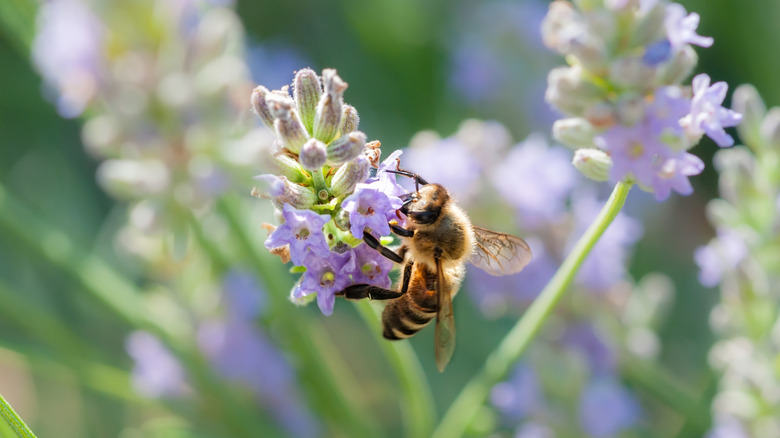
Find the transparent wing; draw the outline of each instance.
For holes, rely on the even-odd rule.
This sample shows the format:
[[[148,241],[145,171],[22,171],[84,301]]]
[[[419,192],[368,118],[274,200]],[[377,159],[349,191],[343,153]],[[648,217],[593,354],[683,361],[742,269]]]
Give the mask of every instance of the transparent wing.
[[[438,306],[436,323],[435,328],[435,358],[438,370],[442,373],[453,355],[455,344],[455,330],[452,299],[450,288],[446,281],[440,258],[436,258],[436,264],[437,274],[436,289]]]
[[[475,251],[469,261],[474,265],[492,275],[507,275],[519,272],[532,260],[532,254],[530,248],[524,240],[518,237],[485,229],[477,226],[473,227],[475,238]]]

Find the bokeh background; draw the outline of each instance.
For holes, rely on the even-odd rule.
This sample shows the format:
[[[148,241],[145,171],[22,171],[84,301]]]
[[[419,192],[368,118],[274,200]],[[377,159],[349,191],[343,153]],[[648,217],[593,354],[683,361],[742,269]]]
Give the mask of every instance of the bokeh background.
[[[299,67],[336,68],[349,87],[344,98],[361,113],[360,129],[382,143],[384,153],[408,147],[417,133],[431,129],[444,138],[454,136],[465,119],[493,120],[507,128],[512,141],[484,137],[481,141],[516,145],[535,132],[547,138],[556,115],[543,100],[547,71],[563,61],[543,47],[538,29],[548,3],[540,0],[467,2],[435,0],[170,2],[192,9],[179,22],[162,20],[166,1],[48,2],[5,0],[0,9],[0,176],[3,225],[0,229],[0,390],[39,436],[78,437],[205,436],[270,436],[272,429],[286,436],[356,436],[361,431],[380,431],[389,436],[404,436],[401,390],[371,326],[366,325],[353,303],[338,302],[333,316],[325,317],[313,306],[280,310],[263,279],[289,287],[295,277],[273,257],[261,261],[269,268],[261,276],[211,213],[220,209],[213,199],[156,195],[155,211],[165,224],[144,241],[127,229],[128,215],[139,202],[138,194],[107,177],[98,185],[104,160],[126,152],[101,150],[100,142],[83,131],[85,121],[109,114],[138,144],[179,137],[175,130],[197,126],[224,143],[268,141],[262,134],[248,135],[260,126],[248,111],[249,93],[256,83],[275,89],[289,82]],[[581,285],[563,305],[566,310],[544,330],[530,362],[546,365],[548,376],[529,377],[518,371],[518,388],[540,387],[547,404],[516,388],[497,391],[468,433],[475,435],[515,436],[528,421],[568,422],[551,436],[701,436],[711,429],[710,406],[719,386],[707,356],[715,340],[709,317],[720,292],[701,286],[692,254],[714,235],[705,215],[705,203],[718,195],[717,176],[710,162],[718,147],[707,138],[693,151],[708,164],[703,174],[692,178],[695,194],[658,203],[637,189],[631,193],[626,212],[642,225],[641,237],[623,239],[623,251],[609,263],[626,264],[627,273],[611,293],[590,294]],[[47,48],[34,45],[44,19],[36,12],[58,2],[66,9],[81,3],[108,26],[100,37],[111,54],[139,46],[161,60],[202,50],[205,61],[218,56],[205,45],[176,48],[182,27],[203,25],[205,11],[219,7],[236,13],[201,31],[209,38],[229,38],[235,63],[225,62],[202,81],[225,81],[199,103],[202,93],[188,101],[123,112],[124,91],[100,86],[83,113],[58,103],[57,91],[41,77]],[[622,389],[604,397],[631,394],[614,404],[631,407],[626,427],[588,428],[582,415],[611,416],[608,399],[595,413],[584,414],[581,395],[548,389],[557,376],[565,382],[583,358],[560,350],[562,335],[581,325],[615,334],[626,328],[609,322],[612,299],[623,300],[649,273],[662,273],[668,301],[651,326],[659,346],[652,362],[692,392],[696,422],[622,366],[613,372]],[[686,0],[683,6],[702,15],[698,33],[716,38],[713,47],[699,50],[699,71],[731,85],[754,84],[769,107],[780,102],[778,1]],[[459,339],[455,358],[443,375],[434,368],[431,329],[408,341],[418,358],[439,416],[527,306],[528,296],[486,304],[476,282],[467,282],[455,303]],[[231,429],[230,407],[189,380],[197,372],[183,370],[148,330],[118,316],[109,303],[83,290],[88,283],[108,294],[119,288],[111,274],[126,280],[157,320],[200,349],[217,375],[212,383],[240,396],[225,398],[243,406],[234,410],[238,425],[249,414],[249,427]],[[249,147],[240,160],[224,160],[244,171],[214,191],[233,204],[255,247],[262,250],[262,222],[273,220],[270,203],[249,198],[252,174],[261,172]],[[511,208],[492,183],[500,163],[479,170],[476,196],[466,204],[477,223],[534,238],[538,235],[519,220],[501,220]],[[326,337],[335,357],[310,364],[290,346],[290,324],[300,324],[301,335],[317,345]],[[343,366],[340,396],[321,391],[319,367]],[[197,248],[187,213],[191,208],[202,221],[212,252]],[[323,408],[332,403],[339,407],[359,406],[361,411],[352,416]],[[419,154],[421,173],[439,154]],[[161,246],[155,258],[135,247]],[[113,274],[94,273],[93,258]],[[232,368],[226,357],[250,357]],[[196,76],[203,71],[194,66],[180,74]],[[613,345],[622,344],[621,335],[607,335]],[[195,180],[192,191],[207,190]],[[125,67],[113,65],[114,78]],[[252,429],[253,421],[271,429]],[[251,328],[230,326],[242,320]],[[211,334],[221,342],[202,341]]]

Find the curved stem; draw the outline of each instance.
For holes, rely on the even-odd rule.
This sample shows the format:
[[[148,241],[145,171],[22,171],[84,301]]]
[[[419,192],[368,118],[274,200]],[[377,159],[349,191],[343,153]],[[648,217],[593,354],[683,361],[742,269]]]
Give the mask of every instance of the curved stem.
[[[462,436],[474,416],[486,399],[492,387],[507,375],[511,367],[525,350],[553,309],[568,288],[579,268],[595,244],[622,208],[631,185],[620,181],[615,187],[609,199],[595,220],[580,239],[547,285],[521,318],[504,338],[499,345],[488,357],[483,367],[462,390],[443,417],[433,436],[439,438]]]
[[[435,415],[435,408],[431,390],[417,356],[409,343],[405,342],[389,342],[380,336],[380,320],[376,310],[368,300],[361,300],[356,306],[360,315],[370,328],[373,334],[396,373],[400,384],[401,396],[401,410],[404,421],[404,436],[411,438],[426,438],[430,435]]]
[[[35,438],[34,434],[3,397],[0,393],[0,414],[3,418],[14,431],[19,438]]]

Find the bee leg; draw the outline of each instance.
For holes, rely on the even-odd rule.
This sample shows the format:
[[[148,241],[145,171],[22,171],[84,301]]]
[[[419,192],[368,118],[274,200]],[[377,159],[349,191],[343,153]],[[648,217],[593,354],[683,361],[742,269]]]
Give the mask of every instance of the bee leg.
[[[372,248],[377,250],[382,255],[392,261],[399,263],[403,263],[403,257],[384,246],[372,235],[364,232],[363,239],[366,244]]]
[[[412,230],[408,230],[397,225],[395,225],[391,223],[390,226],[391,230],[396,234],[403,237],[413,237],[414,233],[414,231]]]
[[[348,287],[341,291],[336,293],[337,296],[343,296],[346,298],[355,300],[368,298],[374,300],[386,300],[400,297],[404,292],[397,291],[366,284],[356,284]]]

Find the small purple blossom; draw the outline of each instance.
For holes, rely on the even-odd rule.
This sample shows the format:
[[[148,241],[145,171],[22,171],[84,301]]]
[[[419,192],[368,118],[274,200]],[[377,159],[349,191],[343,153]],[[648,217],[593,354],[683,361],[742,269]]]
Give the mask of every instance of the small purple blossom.
[[[385,288],[389,288],[392,282],[388,276],[389,272],[394,267],[394,263],[366,244],[363,243],[354,248],[355,264],[355,268],[351,275],[353,284],[369,284]]]
[[[308,254],[312,253],[320,257],[328,257],[330,250],[322,230],[323,225],[331,219],[329,215],[321,215],[309,210],[298,210],[286,203],[283,207],[282,215],[285,221],[270,234],[265,242],[266,248],[271,249],[277,248],[290,244],[290,257],[295,265],[302,265]]]
[[[577,173],[571,164],[570,152],[560,147],[550,147],[542,136],[535,134],[513,148],[508,154],[504,162],[499,164],[493,173],[493,184],[500,195],[511,205],[515,207],[525,227],[536,228],[547,222],[558,220],[565,211],[566,201],[577,180]]]
[[[366,181],[368,183],[378,183],[377,186],[380,191],[384,192],[390,196],[399,196],[407,192],[397,181],[396,175],[386,171],[391,170],[396,170],[397,166],[397,160],[403,152],[402,150],[397,150],[392,153],[384,160],[380,164],[377,169],[376,176]]]
[[[323,314],[328,315],[332,314],[335,302],[335,293],[342,290],[351,284],[349,274],[355,270],[355,256],[351,250],[341,254],[331,251],[326,258],[317,256],[310,253],[303,262],[307,269],[300,281],[292,290],[292,301],[299,301],[305,297],[317,293],[317,303]]]
[[[231,317],[249,320],[258,317],[264,305],[265,297],[265,293],[253,275],[247,272],[236,270],[232,270],[224,276],[222,283],[223,283],[224,294]]]
[[[668,155],[668,148],[658,137],[658,132],[653,130],[651,125],[643,121],[632,126],[626,126],[622,124],[616,124],[595,138],[596,145],[608,152],[613,160],[613,165],[610,171],[610,181],[617,182],[631,176],[641,185],[645,187],[652,187],[655,176],[655,163],[658,156]]]
[[[666,14],[664,24],[669,41],[674,49],[678,49],[687,44],[697,45],[703,47],[710,47],[713,43],[713,38],[701,36],[696,33],[700,18],[697,13],[693,13],[687,14],[685,7],[677,3],[672,3],[666,7]]]
[[[693,78],[693,95],[690,113],[680,121],[690,137],[698,138],[705,134],[722,147],[733,146],[734,140],[730,135],[726,134],[724,128],[736,126],[742,121],[742,115],[732,110],[722,107],[728,87],[723,81],[710,85],[710,77],[706,74],[700,74]]]
[[[596,438],[609,438],[617,436],[620,432],[634,425],[640,416],[640,407],[635,397],[612,376],[598,377],[587,384],[580,397],[579,410],[580,423],[587,435]]]
[[[388,186],[380,180],[370,184],[362,183],[357,185],[355,191],[342,202],[341,206],[343,210],[349,213],[350,230],[354,237],[362,240],[365,227],[369,228],[381,236],[389,235],[391,231],[388,221],[396,217],[396,212],[403,204],[400,198],[389,194],[382,189]]]
[[[693,154],[682,152],[677,157],[669,158],[661,163],[658,170],[655,175],[653,186],[654,192],[657,200],[662,201],[668,198],[672,190],[682,195],[686,196],[693,193],[693,188],[688,179],[688,177],[700,174],[704,170],[704,165],[703,161]]]

